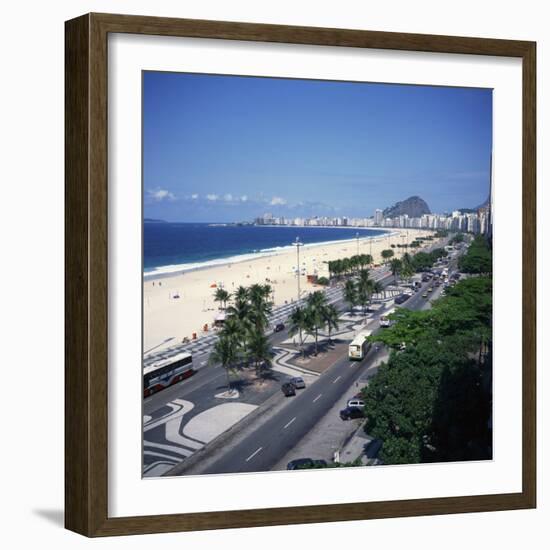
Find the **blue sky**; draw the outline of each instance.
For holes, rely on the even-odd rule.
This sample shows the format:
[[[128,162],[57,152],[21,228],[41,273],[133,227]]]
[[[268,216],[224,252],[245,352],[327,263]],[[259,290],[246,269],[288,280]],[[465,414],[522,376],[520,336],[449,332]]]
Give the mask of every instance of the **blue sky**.
[[[143,84],[143,174],[145,217],[177,221],[223,222],[249,220],[266,212],[287,216],[326,215],[360,217],[372,215],[375,208],[384,208],[415,194],[424,198],[434,213],[478,206],[488,197],[492,140],[492,91],[484,89],[434,87],[151,72],[145,72]]]

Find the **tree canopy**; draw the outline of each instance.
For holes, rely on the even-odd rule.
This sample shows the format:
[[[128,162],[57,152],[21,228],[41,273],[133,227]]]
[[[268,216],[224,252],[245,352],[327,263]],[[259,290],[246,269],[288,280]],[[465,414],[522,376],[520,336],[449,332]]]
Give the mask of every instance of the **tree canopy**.
[[[492,359],[491,354],[492,328],[492,280],[484,275],[463,280],[448,290],[448,294],[435,302],[431,310],[413,311],[399,307],[392,316],[395,321],[392,327],[370,337],[389,346],[391,350],[389,361],[382,365],[363,392],[367,417],[366,429],[370,435],[383,441],[380,457],[386,464],[393,464],[461,460],[479,460],[492,458],[491,405],[492,401],[491,386]]]

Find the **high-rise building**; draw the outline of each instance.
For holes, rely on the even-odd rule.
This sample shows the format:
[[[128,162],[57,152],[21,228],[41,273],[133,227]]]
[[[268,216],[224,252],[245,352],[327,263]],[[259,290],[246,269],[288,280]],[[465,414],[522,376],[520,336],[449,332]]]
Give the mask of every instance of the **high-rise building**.
[[[383,211],[380,209],[375,209],[374,216],[374,224],[377,225],[381,225],[383,220]]]

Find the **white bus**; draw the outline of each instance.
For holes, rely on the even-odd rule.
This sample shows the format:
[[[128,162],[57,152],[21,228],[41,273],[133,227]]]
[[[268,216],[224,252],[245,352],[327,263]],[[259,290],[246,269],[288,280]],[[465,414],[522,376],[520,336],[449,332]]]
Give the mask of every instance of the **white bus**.
[[[167,359],[164,359],[144,368],[143,375],[144,397],[147,397],[194,374],[192,359],[192,354],[184,352]]]
[[[363,330],[358,333],[354,339],[349,345],[349,349],[348,356],[350,360],[362,360],[365,356],[370,346],[370,342],[366,339],[370,336],[372,332],[371,330]]]
[[[390,319],[389,316],[394,313],[395,313],[395,308],[392,308],[382,315],[381,315],[379,323],[381,328],[382,327],[387,328],[392,326],[395,322],[395,321]]]

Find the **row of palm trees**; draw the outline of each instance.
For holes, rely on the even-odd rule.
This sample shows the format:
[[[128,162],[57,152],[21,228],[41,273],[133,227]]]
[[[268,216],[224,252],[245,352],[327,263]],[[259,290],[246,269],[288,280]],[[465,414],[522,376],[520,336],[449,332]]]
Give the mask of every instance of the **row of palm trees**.
[[[289,336],[299,335],[300,348],[304,354],[304,334],[313,336],[315,343],[314,352],[316,356],[318,352],[318,341],[319,331],[326,329],[328,332],[328,339],[331,343],[331,335],[333,330],[337,330],[339,326],[339,313],[337,309],[333,304],[329,304],[324,291],[315,291],[308,295],[304,302],[303,306],[298,305],[289,318]]]
[[[364,312],[373,295],[382,292],[383,288],[382,284],[378,281],[374,280],[370,276],[369,270],[361,270],[356,280],[348,279],[345,283],[343,291],[344,300],[349,306],[350,311],[357,305],[362,306]]]
[[[220,364],[226,370],[228,390],[231,388],[230,373],[240,367],[253,365],[258,376],[262,376],[271,366],[272,355],[269,340],[265,334],[273,304],[270,299],[272,291],[271,285],[254,284],[249,287],[239,286],[232,295],[223,288],[216,289],[214,299],[220,303],[226,312],[226,317],[224,323],[209,359],[212,364]],[[230,298],[233,302],[228,306]]]
[[[359,254],[353,256],[335,260],[328,262],[329,278],[335,277],[339,279],[343,276],[347,276],[358,273],[373,263],[373,257],[369,254]]]

